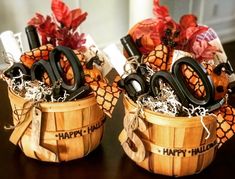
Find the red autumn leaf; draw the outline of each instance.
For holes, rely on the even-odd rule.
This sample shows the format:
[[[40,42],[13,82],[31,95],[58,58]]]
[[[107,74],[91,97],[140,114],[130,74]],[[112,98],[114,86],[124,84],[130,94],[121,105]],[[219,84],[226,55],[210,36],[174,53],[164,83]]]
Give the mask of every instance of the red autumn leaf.
[[[76,49],[82,49],[83,46],[81,45],[84,44],[86,42],[85,38],[85,34],[83,33],[79,34],[77,31],[76,33],[74,33],[70,41],[70,44],[69,45],[73,47],[76,47]]]
[[[180,24],[182,28],[182,29],[186,29],[190,27],[196,27],[197,25],[197,17],[191,14],[186,14],[188,15],[183,15],[180,19]]]
[[[60,22],[63,25],[67,27],[70,27],[72,19],[72,15],[71,15],[69,7],[63,2],[60,0],[52,0],[51,8],[55,17],[59,23]]]
[[[82,13],[82,12],[80,8],[72,10],[71,11],[72,19],[71,28],[75,31],[80,24],[84,21],[85,21],[86,18],[88,14],[86,13],[88,12]]]
[[[219,51],[216,47],[211,45],[206,41],[202,41],[198,36],[208,30],[208,27],[204,26],[199,26],[197,23],[197,17],[192,14],[187,14],[182,16],[179,23],[177,23],[172,19],[170,15],[167,7],[160,5],[160,0],[153,0],[154,7],[153,8],[153,12],[156,17],[158,24],[153,31],[157,33],[154,34],[153,32],[149,32],[151,35],[151,39],[159,40],[160,39],[162,43],[166,45],[170,48],[186,51],[193,54],[198,61],[209,60],[213,59],[215,53]],[[140,34],[143,29],[139,29],[140,32],[136,31]]]
[[[43,45],[48,43],[52,43],[54,46],[53,40],[51,40],[55,37],[56,29],[56,25],[52,20],[50,16],[47,16],[45,20],[40,24],[37,27],[37,29],[42,38],[42,43]]]
[[[52,0],[51,8],[53,12],[53,16],[48,16],[44,17],[44,16],[38,13],[27,23],[36,27],[38,32],[41,37],[42,44],[45,44],[50,43],[55,46],[59,45],[63,45],[69,47],[73,49],[82,49],[85,42],[85,39],[84,34],[80,34],[76,32],[75,31],[80,24],[86,19],[87,13],[85,12],[82,13],[81,9],[78,8],[70,11],[69,7],[64,3],[60,0]]]
[[[47,34],[51,36],[55,36],[54,35],[56,31],[56,25],[53,21],[52,23],[52,20],[50,16],[47,16],[44,22],[39,25],[38,28],[39,32]]]
[[[172,20],[171,16],[169,14],[168,8],[165,6],[160,6],[159,1],[160,0],[154,0],[154,4],[153,11],[154,15],[159,19],[163,20],[167,22]]]
[[[44,16],[39,13],[37,13],[36,12],[35,17],[31,18],[28,22],[29,25],[33,25],[36,26],[44,22],[45,20]]]

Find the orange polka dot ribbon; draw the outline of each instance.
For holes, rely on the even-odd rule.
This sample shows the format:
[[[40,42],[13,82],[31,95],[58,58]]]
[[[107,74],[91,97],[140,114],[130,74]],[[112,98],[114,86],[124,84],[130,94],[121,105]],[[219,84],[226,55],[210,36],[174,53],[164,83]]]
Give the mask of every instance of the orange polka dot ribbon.
[[[74,52],[78,58],[81,63],[82,64],[85,76],[85,83],[89,85],[93,91],[96,97],[97,103],[107,116],[111,117],[115,106],[118,100],[120,92],[121,92],[119,88],[117,87],[117,83],[120,78],[118,75],[112,84],[108,84],[107,80],[102,79],[101,75],[102,74],[97,72],[97,68],[94,67],[93,72],[92,74],[91,71],[93,70],[88,70],[85,65],[86,63],[86,57],[83,53],[76,50],[74,50]],[[38,48],[36,48],[29,52],[24,53],[20,58],[22,63],[29,68],[33,65],[33,63],[37,61],[42,59],[45,60],[49,60],[49,53],[55,48],[51,45],[49,43],[48,45],[44,45]],[[69,63],[65,56],[61,55],[60,64],[66,77],[69,76],[73,75],[73,73],[71,73],[71,68]],[[73,79],[68,79],[68,83],[69,82],[73,81]]]

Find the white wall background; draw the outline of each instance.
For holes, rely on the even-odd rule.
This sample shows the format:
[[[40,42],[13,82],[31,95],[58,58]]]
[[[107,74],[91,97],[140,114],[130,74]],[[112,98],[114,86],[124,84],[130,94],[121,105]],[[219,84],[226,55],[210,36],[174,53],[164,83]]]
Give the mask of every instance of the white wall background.
[[[185,13],[192,13],[196,15],[198,17],[199,23],[207,25],[213,28],[217,33],[223,43],[233,41],[235,40],[235,1],[233,0],[178,0],[162,0],[161,2],[165,4],[169,4],[170,10],[173,17],[178,20],[181,15]]]
[[[24,28],[27,26],[27,22],[34,16],[36,12],[42,13],[44,15],[50,14],[51,12],[51,0],[1,0],[0,3],[0,23],[1,21],[0,28],[0,33],[4,31],[9,30],[13,31],[14,33],[21,32],[22,32],[22,38],[24,49],[24,50],[28,50],[28,46]],[[78,1],[76,0],[66,0],[66,4],[67,3],[69,7],[73,8],[78,6]]]
[[[86,21],[81,25],[80,31],[92,35],[97,44],[102,47],[109,44],[113,42],[118,42],[120,37],[124,36],[128,29],[128,12],[129,10],[128,1],[124,0],[64,0],[68,6],[72,9],[79,6],[84,11],[88,12],[88,16]],[[39,12],[44,15],[51,14],[51,0],[40,0],[42,1],[34,0],[1,0],[0,3],[0,33],[6,30],[11,30],[16,33],[17,32],[22,32],[22,38],[24,49],[27,50],[28,48],[26,37],[24,31],[25,26],[26,26],[29,19],[34,16],[35,12]]]
[[[118,42],[120,38],[127,34],[128,26],[128,10],[129,12],[128,0],[80,0],[80,6],[84,11],[88,12],[88,16],[86,21],[82,24],[81,29],[80,27],[81,32],[87,33],[91,35],[94,39],[97,44],[101,47],[103,47],[109,44],[114,42]]]

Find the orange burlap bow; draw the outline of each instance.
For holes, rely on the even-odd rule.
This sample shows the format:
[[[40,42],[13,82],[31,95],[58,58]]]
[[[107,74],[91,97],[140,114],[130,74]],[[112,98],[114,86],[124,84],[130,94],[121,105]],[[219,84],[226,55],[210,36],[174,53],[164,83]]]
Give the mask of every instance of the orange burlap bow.
[[[105,79],[101,77],[101,73],[97,72],[97,68],[94,67],[94,68],[90,70],[86,69],[86,57],[83,53],[76,50],[74,50],[74,52],[77,56],[81,63],[83,67],[85,76],[85,83],[89,85],[92,89],[96,97],[97,102],[98,104],[105,113],[110,117],[111,117],[113,111],[119,97],[120,91],[120,90],[117,86],[117,81],[121,78],[118,76],[116,77],[112,85],[108,84],[106,80]],[[23,64],[29,68],[31,68],[33,64],[34,63],[39,60],[43,59],[44,60],[49,60],[49,54],[54,48],[52,45],[48,44],[42,46],[38,48],[33,49],[32,51],[26,52],[22,55],[20,59]],[[65,56],[61,56],[61,58],[60,62],[66,77],[69,83],[73,83],[73,73],[70,65]]]

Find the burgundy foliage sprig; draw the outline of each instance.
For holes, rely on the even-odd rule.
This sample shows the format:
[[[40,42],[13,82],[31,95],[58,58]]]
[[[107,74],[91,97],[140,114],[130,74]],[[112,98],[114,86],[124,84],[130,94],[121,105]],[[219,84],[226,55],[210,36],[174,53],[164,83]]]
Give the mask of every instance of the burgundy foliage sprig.
[[[84,22],[87,16],[87,12],[81,12],[83,11],[79,8],[78,8],[71,10],[69,8],[65,3],[60,0],[52,0],[51,5],[51,9],[53,13],[50,17],[49,15],[44,16],[40,13],[36,13],[35,17],[29,20],[28,24],[36,27],[38,32],[41,37],[41,39],[42,45],[50,43],[51,44],[55,46],[60,45],[66,46],[71,48],[74,49],[84,49],[83,45],[85,42],[85,35],[86,34],[77,32],[77,28],[79,27],[82,22]]]
[[[180,19],[179,23],[176,22],[172,19],[166,6],[162,6],[159,4],[159,0],[154,0],[154,5],[153,12],[156,17],[158,21],[158,26],[157,24],[156,30],[160,37],[162,42],[166,45],[172,48],[181,50],[189,52],[193,54],[198,61],[209,60],[213,59],[214,55],[217,51],[219,51],[216,47],[211,45],[208,41],[204,40],[200,40],[196,37],[209,29],[208,28],[207,26],[198,25],[197,21],[197,17],[191,14],[183,15]]]

